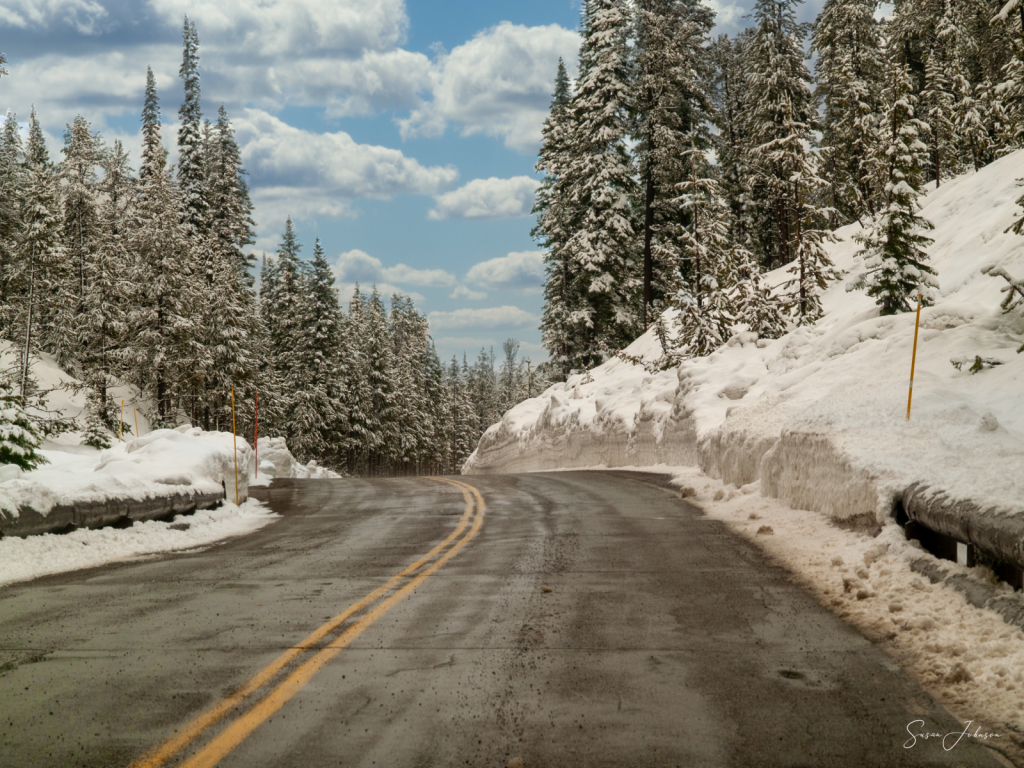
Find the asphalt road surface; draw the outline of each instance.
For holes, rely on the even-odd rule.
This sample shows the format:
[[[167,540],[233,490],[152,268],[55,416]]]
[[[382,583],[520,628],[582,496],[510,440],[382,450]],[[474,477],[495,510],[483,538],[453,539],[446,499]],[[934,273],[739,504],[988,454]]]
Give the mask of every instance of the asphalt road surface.
[[[284,518],[248,536],[210,548],[85,571],[0,589],[0,766],[15,768],[206,766],[273,768],[594,767],[998,766],[1009,764],[978,741],[911,740],[909,733],[960,733],[960,725],[881,651],[815,602],[752,545],[678,498],[657,476],[628,473],[566,472],[517,476],[276,481],[270,506]]]

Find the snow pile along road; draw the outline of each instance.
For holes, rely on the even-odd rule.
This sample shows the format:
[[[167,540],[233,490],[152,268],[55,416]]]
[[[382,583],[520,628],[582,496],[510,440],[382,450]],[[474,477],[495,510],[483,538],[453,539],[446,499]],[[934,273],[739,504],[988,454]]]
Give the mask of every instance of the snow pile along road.
[[[970,500],[992,519],[1022,514],[1024,494],[1024,354],[1015,353],[1024,338],[1024,318],[1019,310],[1004,315],[999,307],[1006,281],[981,272],[993,263],[1018,279],[1024,277],[1024,238],[1006,231],[1018,213],[1018,181],[1024,153],[1016,152],[979,171],[948,182],[924,197],[922,215],[936,225],[929,253],[940,283],[936,305],[922,310],[912,417],[905,419],[915,314],[880,317],[872,298],[846,286],[864,268],[853,237],[861,228],[856,224],[839,230],[830,255],[850,279],[833,284],[822,297],[826,314],[814,327],[798,328],[776,341],[741,332],[715,353],[658,373],[616,358],[515,407],[487,431],[463,469],[464,473],[512,472],[571,467],[671,464],[700,467],[707,475],[741,487],[757,483],[761,494],[850,523],[875,527],[890,517],[896,500],[912,483],[922,483],[957,500]],[[625,351],[650,362],[662,355],[656,336],[648,332]],[[784,279],[781,269],[768,277],[775,285]],[[969,371],[978,356],[983,370]]]
[[[258,470],[254,467],[253,475],[248,482],[250,486],[267,485],[276,478],[317,479],[341,477],[338,473],[320,466],[313,460],[304,465],[297,461],[289,451],[284,437],[259,437],[257,451]]]
[[[186,426],[174,430],[161,429],[101,451],[84,446],[56,445],[42,451],[49,463],[25,473],[12,465],[4,466],[0,484],[0,532],[23,535],[70,525],[94,527],[125,518],[148,519],[216,504],[225,498],[235,501],[236,471],[239,501],[247,498],[247,483],[253,452],[244,438],[233,441],[231,433],[204,431]]]

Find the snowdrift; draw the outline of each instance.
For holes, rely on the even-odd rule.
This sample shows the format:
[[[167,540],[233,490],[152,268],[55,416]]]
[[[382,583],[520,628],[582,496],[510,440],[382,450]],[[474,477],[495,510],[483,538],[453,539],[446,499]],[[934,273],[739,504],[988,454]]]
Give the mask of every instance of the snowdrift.
[[[0,535],[26,535],[72,527],[96,527],[126,519],[144,521],[216,506],[225,501],[235,502],[236,465],[238,502],[247,500],[249,483],[265,485],[273,478],[339,477],[312,462],[304,467],[293,458],[283,438],[269,437],[259,439],[259,456],[261,464],[257,473],[254,451],[245,439],[226,432],[208,432],[186,425],[173,429],[151,430],[145,415],[151,408],[132,386],[119,386],[109,390],[114,402],[124,402],[126,431],[120,443],[114,434],[112,448],[100,450],[81,444],[82,433],[72,431],[44,441],[41,453],[49,462],[28,473],[13,465],[0,465]],[[48,390],[47,407],[85,426],[86,394],[79,381],[59,367],[51,357],[43,353],[33,364],[32,372],[41,389]],[[9,342],[0,342],[0,367],[9,368],[18,357]],[[137,428],[141,437],[131,435]]]
[[[711,356],[686,361],[676,369],[650,374],[641,366],[614,359],[516,406],[486,432],[462,471],[468,474],[599,466],[690,465],[738,487],[758,483],[761,493],[850,524],[876,526],[884,522],[905,489],[917,482],[950,501],[965,500],[993,519],[1024,518],[1024,354],[1015,354],[1024,336],[1022,312],[1003,314],[999,306],[1005,281],[982,273],[982,268],[993,263],[1024,279],[1024,237],[1005,231],[1020,210],[1015,204],[1024,152],[1016,152],[979,171],[948,181],[922,198],[922,214],[936,225],[929,257],[941,283],[936,305],[922,310],[912,417],[905,419],[915,314],[880,317],[872,298],[845,287],[863,267],[854,224],[839,230],[830,256],[849,277],[830,286],[823,298],[825,316],[813,327],[797,329],[774,341],[741,332]],[[626,350],[651,362],[662,354],[655,335],[647,332]],[[977,355],[993,364],[972,375],[969,369]],[[785,273],[780,269],[768,277],[777,285]]]

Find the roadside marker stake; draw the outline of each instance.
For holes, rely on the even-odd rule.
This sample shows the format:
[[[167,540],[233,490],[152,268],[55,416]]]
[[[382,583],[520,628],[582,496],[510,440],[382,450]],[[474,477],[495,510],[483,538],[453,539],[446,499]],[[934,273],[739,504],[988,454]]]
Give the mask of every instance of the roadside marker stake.
[[[136,408],[133,407],[133,413],[135,425],[135,431],[136,437],[140,437],[139,427],[138,429],[137,413]]]
[[[239,503],[238,480],[237,455],[237,437],[235,433],[235,406],[234,389],[232,385],[231,390],[232,412],[233,442],[234,454],[235,497],[236,495],[236,507]]]
[[[908,398],[907,412],[906,419],[910,419],[913,390],[913,384],[916,361],[916,353],[918,341],[918,334],[922,300],[922,295],[919,294],[915,325],[915,329],[912,358]]]

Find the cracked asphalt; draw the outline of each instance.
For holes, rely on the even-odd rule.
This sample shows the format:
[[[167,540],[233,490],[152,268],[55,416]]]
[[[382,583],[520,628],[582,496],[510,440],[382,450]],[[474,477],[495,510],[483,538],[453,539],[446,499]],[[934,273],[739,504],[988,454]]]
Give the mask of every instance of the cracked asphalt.
[[[908,729],[946,734],[963,728],[884,653],[818,604],[754,546],[669,492],[660,476],[621,472],[560,472],[456,478],[478,489],[487,505],[480,532],[410,593],[374,619],[216,764],[233,768],[516,766],[527,768],[714,766],[997,766],[1010,764],[979,741],[962,740],[948,751],[937,738],[910,740]],[[0,589],[0,767],[127,766],[220,702],[327,621],[372,592],[452,534],[467,503],[457,488],[424,478],[275,481],[269,503],[283,518],[257,532],[213,547],[58,576]],[[238,705],[165,764],[183,765],[251,704]]]

